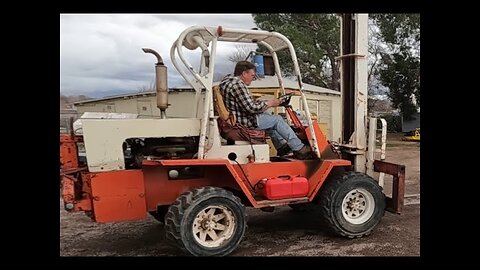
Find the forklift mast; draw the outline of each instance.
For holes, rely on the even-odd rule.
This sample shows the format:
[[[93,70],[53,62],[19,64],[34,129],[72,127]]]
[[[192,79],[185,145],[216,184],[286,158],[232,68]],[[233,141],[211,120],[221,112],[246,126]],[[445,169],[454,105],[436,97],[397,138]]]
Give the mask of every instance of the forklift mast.
[[[368,29],[368,14],[338,14],[341,18],[341,33],[340,40],[341,44],[339,60],[340,60],[340,86],[342,94],[342,117],[343,123],[341,147],[345,157],[353,162],[356,171],[365,173],[367,165],[366,153],[367,147],[366,127],[367,123],[367,111],[368,89],[367,79]]]
[[[368,76],[367,72],[368,62],[368,14],[348,13],[336,14],[341,17],[340,56],[336,59],[340,60],[340,87],[342,95],[342,137],[339,147],[343,158],[351,161],[355,171],[364,173],[375,178],[375,172],[379,172],[377,180],[380,186],[384,188],[384,174],[392,175],[392,195],[386,197],[386,210],[395,213],[399,213],[403,210],[404,197],[405,165],[385,162],[386,138],[387,125],[385,119],[369,118],[367,113],[368,91]],[[377,136],[377,119],[382,124],[381,135]],[[375,159],[376,153],[380,153],[380,159]],[[381,143],[381,148],[377,150],[377,142]]]

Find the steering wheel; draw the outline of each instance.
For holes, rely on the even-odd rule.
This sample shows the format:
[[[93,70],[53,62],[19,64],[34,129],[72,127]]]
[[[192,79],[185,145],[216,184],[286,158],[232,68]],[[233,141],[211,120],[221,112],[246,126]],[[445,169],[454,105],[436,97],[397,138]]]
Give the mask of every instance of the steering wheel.
[[[288,94],[281,95],[279,98],[280,102],[279,106],[288,106],[290,102],[291,98],[293,94],[292,93],[288,93]]]

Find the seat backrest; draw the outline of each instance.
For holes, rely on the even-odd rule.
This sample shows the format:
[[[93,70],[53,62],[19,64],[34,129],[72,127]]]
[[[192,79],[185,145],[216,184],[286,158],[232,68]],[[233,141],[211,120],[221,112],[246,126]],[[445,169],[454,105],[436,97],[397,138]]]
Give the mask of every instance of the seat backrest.
[[[214,107],[216,112],[220,118],[221,119],[228,122],[233,126],[234,126],[236,122],[235,115],[231,114],[226,107],[224,103],[222,93],[221,95],[220,87],[218,86],[213,86],[212,90],[213,90]]]
[[[224,103],[222,94],[219,86],[215,86],[212,88],[213,92],[214,106],[216,114],[218,114],[219,118],[218,123],[221,134],[224,138],[231,142],[238,141],[247,141],[251,144],[261,144],[266,143],[265,138],[265,131],[246,128],[236,122],[236,118],[235,115],[229,112]]]

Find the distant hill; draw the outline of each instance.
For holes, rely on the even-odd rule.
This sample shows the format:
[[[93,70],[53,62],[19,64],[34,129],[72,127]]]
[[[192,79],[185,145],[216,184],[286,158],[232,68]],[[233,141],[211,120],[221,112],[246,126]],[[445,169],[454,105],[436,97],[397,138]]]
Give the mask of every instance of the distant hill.
[[[60,109],[71,109],[72,107],[72,103],[74,102],[88,100],[93,99],[93,98],[83,95],[78,95],[66,96],[62,94],[60,94]]]

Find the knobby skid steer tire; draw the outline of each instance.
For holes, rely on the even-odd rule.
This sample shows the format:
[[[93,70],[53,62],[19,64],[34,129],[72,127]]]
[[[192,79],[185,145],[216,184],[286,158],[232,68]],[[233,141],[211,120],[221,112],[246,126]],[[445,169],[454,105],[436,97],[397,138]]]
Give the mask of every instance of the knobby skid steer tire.
[[[182,194],[177,199],[170,207],[165,217],[165,225],[166,237],[169,242],[183,251],[195,256],[225,256],[229,254],[237,248],[244,236],[247,226],[247,217],[245,208],[240,199],[228,191],[220,188],[212,187],[201,187]]]
[[[365,236],[370,234],[374,228],[380,221],[384,214],[385,210],[385,196],[382,191],[382,189],[374,179],[366,174],[355,172],[347,172],[327,180],[323,187],[321,187],[319,196],[320,202],[320,211],[324,222],[333,233],[350,238],[356,238]]]

